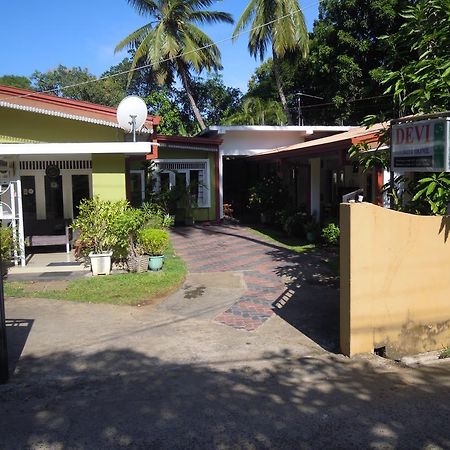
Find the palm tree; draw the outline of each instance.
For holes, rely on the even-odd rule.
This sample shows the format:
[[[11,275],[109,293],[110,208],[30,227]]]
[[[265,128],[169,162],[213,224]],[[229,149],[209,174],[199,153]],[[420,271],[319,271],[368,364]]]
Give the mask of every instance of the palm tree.
[[[281,101],[289,124],[293,124],[283,87],[279,59],[289,52],[299,51],[302,57],[306,57],[308,50],[308,35],[303,14],[300,9],[298,0],[251,0],[240,17],[233,34],[233,39],[236,40],[239,34],[243,30],[251,23],[248,46],[250,54],[263,60],[268,48],[272,49],[273,69],[278,92]]]
[[[228,118],[227,123],[234,125],[285,125],[287,120],[282,106],[279,101],[271,100],[266,100],[256,97],[247,97],[243,102],[239,111]]]
[[[225,12],[207,10],[216,0],[128,0],[129,4],[142,16],[151,18],[151,21],[129,35],[116,46],[115,52],[128,48],[134,51],[131,69],[135,68],[137,64],[143,62],[151,64],[159,84],[171,83],[175,77],[179,77],[186,91],[194,114],[201,128],[206,129],[205,124],[194,99],[190,85],[191,79],[191,70],[199,74],[203,69],[210,70],[218,70],[222,69],[220,51],[208,35],[199,29],[195,24],[209,24],[221,22],[234,23],[231,15]],[[132,70],[129,75],[129,82],[133,74]]]

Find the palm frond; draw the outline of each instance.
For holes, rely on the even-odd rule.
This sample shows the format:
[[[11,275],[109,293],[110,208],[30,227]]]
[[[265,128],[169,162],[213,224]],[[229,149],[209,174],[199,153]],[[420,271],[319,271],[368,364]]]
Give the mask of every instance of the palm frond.
[[[157,13],[158,9],[158,3],[153,0],[128,0],[128,4],[134,9],[135,9],[138,14],[142,16],[153,16]]]
[[[202,24],[211,24],[223,22],[233,24],[234,20],[231,14],[225,12],[219,11],[194,11],[189,14],[190,20],[197,23]]]

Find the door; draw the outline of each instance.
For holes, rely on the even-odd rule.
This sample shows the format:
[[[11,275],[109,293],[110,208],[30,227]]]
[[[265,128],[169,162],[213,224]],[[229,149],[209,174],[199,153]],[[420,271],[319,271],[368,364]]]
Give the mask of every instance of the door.
[[[78,209],[81,201],[84,199],[90,198],[89,183],[89,175],[72,175],[72,195],[73,213],[73,217],[78,217]]]
[[[51,224],[58,225],[65,222],[64,221],[63,194],[62,177],[61,175],[51,176],[45,174],[45,195],[46,213],[47,221]]]
[[[22,202],[22,206],[24,226],[24,231],[26,235],[36,226],[36,185],[34,176],[21,176]]]

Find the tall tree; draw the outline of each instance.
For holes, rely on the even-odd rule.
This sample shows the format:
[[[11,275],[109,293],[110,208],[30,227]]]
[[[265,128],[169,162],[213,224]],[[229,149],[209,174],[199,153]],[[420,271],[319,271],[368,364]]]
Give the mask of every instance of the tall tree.
[[[406,20],[396,33],[386,39],[389,43],[392,50],[391,54],[400,65],[397,69],[391,65],[391,70],[384,73],[384,84],[388,85],[388,92],[393,94],[400,107],[401,114],[442,112],[450,110],[450,0],[418,0],[404,11],[403,16]]]
[[[151,21],[126,37],[116,47],[116,52],[128,47],[135,52],[132,62],[133,69],[141,62],[151,64],[160,84],[170,83],[176,76],[180,78],[189,100],[194,114],[201,128],[205,129],[206,127],[191,90],[191,72],[199,73],[203,70],[218,70],[222,68],[220,51],[208,35],[198,28],[197,24],[212,24],[222,22],[233,23],[232,15],[219,11],[212,11],[208,9],[216,0],[128,0],[129,4],[142,16],[151,18]],[[130,80],[133,75],[130,71]]]
[[[25,76],[7,75],[2,75],[4,76],[0,76],[0,85],[4,85],[12,87],[20,88],[25,89],[32,89],[31,84],[31,82],[29,78]]]
[[[263,60],[268,49],[271,49],[273,64],[273,70],[279,97],[282,103],[289,124],[293,124],[292,118],[284,90],[282,76],[280,69],[279,59],[290,53],[295,52],[306,58],[308,50],[308,35],[303,14],[300,9],[298,0],[251,0],[240,17],[233,34],[233,38],[237,40],[238,34],[251,23],[248,46],[250,54]]]
[[[208,74],[206,79],[198,77],[192,80],[191,86],[193,95],[197,100],[198,107],[207,125],[217,125],[221,123],[229,116],[235,113],[241,103],[242,94],[240,90],[226,85],[223,81],[222,75],[218,73]],[[184,90],[175,90],[178,99],[178,103],[183,113],[186,123],[193,125],[188,127],[188,131],[194,135],[198,131],[198,125],[194,123],[195,119],[192,115],[188,98]]]

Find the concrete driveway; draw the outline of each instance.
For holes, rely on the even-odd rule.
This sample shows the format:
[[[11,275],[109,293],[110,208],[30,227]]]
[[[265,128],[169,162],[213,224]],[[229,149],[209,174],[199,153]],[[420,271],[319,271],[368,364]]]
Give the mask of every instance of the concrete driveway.
[[[191,273],[182,289],[157,306],[136,308],[40,300],[8,299],[6,303],[12,363],[15,371],[10,383],[0,387],[0,449],[83,449],[148,448],[180,449],[275,448],[297,449],[350,448],[450,448],[448,421],[450,410],[450,368],[448,364],[412,370],[375,357],[349,359],[325,350],[334,346],[333,335],[320,329],[328,320],[314,310],[313,305],[326,307],[336,299],[336,286],[319,269],[320,261],[314,257],[293,255],[238,228],[205,228],[178,230],[174,239],[177,250],[185,256]],[[269,314],[267,302],[275,302],[276,313]]]

